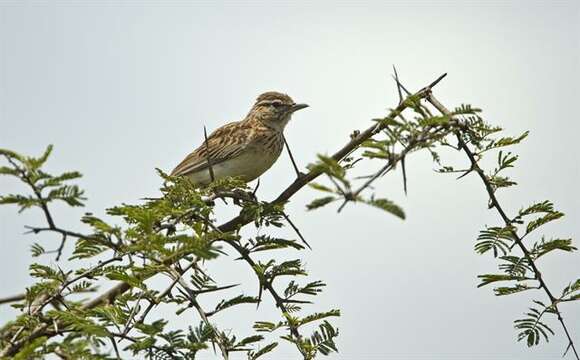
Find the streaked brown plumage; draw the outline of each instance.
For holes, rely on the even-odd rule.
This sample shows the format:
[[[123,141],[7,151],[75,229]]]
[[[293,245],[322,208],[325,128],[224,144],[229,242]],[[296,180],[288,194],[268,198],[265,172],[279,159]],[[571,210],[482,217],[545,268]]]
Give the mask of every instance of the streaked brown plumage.
[[[288,95],[277,92],[267,92],[260,95],[244,120],[227,124],[219,128],[209,135],[206,146],[205,142],[185,158],[172,172],[171,176],[187,176],[195,183],[203,185],[211,182],[208,159],[208,147],[209,149],[209,158],[215,179],[219,179],[227,176],[238,177],[247,182],[254,180],[271,167],[281,153],[284,145],[283,136],[283,131],[295,111],[307,107],[307,104],[296,104]]]

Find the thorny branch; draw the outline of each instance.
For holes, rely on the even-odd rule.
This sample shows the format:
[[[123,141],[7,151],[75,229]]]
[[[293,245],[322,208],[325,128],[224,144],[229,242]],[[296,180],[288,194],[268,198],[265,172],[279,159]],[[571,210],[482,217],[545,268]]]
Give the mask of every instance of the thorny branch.
[[[374,181],[393,169],[399,161],[403,167],[403,179],[406,190],[406,175],[404,167],[405,156],[417,146],[441,138],[440,132],[445,126],[431,126],[415,136],[406,139],[406,143],[401,142],[403,150],[389,159],[385,165],[375,173],[359,189],[345,194],[345,201],[340,208],[341,210],[348,201],[356,201],[358,195],[370,186]],[[149,301],[149,305],[138,320],[133,320],[136,314],[132,313],[122,333],[112,333],[112,340],[117,356],[118,352],[114,338],[126,339],[133,342],[138,341],[127,334],[132,327],[130,323],[144,322],[147,315],[160,301],[162,297],[170,293],[177,284],[181,286],[191,303],[195,307],[203,321],[213,329],[208,319],[211,314],[204,311],[197,302],[195,291],[189,288],[181,278],[196,262],[192,261],[185,270],[175,266],[172,273],[173,280],[169,287],[158,296],[159,301]],[[430,110],[420,104],[420,99],[426,99],[444,115],[451,116],[450,112],[432,95],[432,88],[447,74],[444,74],[432,83],[413,95],[409,94],[400,82],[395,69],[395,78],[400,99],[398,106],[389,113],[388,117],[393,119],[399,117],[405,121],[401,114],[410,104],[409,98],[419,103],[418,109],[431,117]],[[42,336],[50,337],[67,332],[64,323],[44,323],[22,339],[17,340],[23,328],[14,335],[10,344],[0,353],[0,357],[14,355],[27,343]],[[466,174],[474,170],[483,181],[492,203],[507,226],[512,225],[512,221],[506,215],[495,196],[493,188],[485,174],[479,166],[475,155],[463,140],[458,129],[456,135],[458,139],[459,149],[465,152],[471,163],[471,167]],[[558,308],[559,299],[553,296],[543,279],[522,239],[513,231],[515,241],[530,264],[541,287],[551,300],[554,309],[568,339],[570,347],[578,360],[578,353]],[[338,162],[349,155],[364,142],[384,130],[388,130],[385,123],[377,123],[364,131],[354,135],[349,142],[331,157]],[[60,233],[63,237],[57,258],[60,257],[67,236],[79,238],[93,238],[89,236],[65,230],[57,227],[41,194],[29,178],[27,183],[32,186],[35,194],[39,199],[48,224],[47,228],[31,228],[34,233],[49,231]],[[307,184],[321,175],[322,171],[312,170],[306,174],[300,174],[286,142],[291,159],[299,177],[283,191],[270,205],[283,205],[297,192]],[[118,296],[133,288],[130,284],[122,282],[106,292],[84,304],[81,309],[90,309],[107,302],[112,303]],[[224,233],[237,231],[252,221],[241,214],[218,227],[208,222],[215,230]],[[277,307],[285,314],[289,312],[284,300],[273,287],[271,282],[266,281],[260,284],[272,295]],[[223,239],[234,248],[245,261],[255,270],[256,264],[245,248],[236,241]],[[223,357],[227,359],[227,347],[221,342],[218,332],[214,331],[215,336],[214,340],[218,345]],[[302,338],[297,328],[289,323],[291,337],[300,342]],[[44,301],[33,311],[37,312],[53,300],[54,296]],[[307,245],[299,231],[284,212],[284,217]],[[73,282],[69,281],[62,287],[57,296]],[[0,304],[3,302],[18,301],[9,298],[0,300]],[[401,90],[405,91],[409,96],[404,100]],[[175,265],[175,260],[171,261],[164,265]],[[453,124],[461,127],[461,122]],[[210,162],[210,174],[212,170]]]
[[[576,359],[580,358],[568,329],[562,317],[558,307],[558,300],[548,287],[530,252],[523,242],[522,239],[512,227],[512,220],[506,214],[496,196],[493,187],[485,173],[479,165],[475,155],[463,139],[457,130],[455,133],[460,149],[464,151],[468,158],[471,164],[471,171],[475,171],[483,182],[491,202],[492,207],[495,208],[507,227],[511,228],[511,234],[515,242],[524,255],[532,269],[537,280],[551,302],[551,306],[554,310],[568,340],[568,347],[574,352]],[[430,93],[425,99],[430,103],[442,114],[450,117],[454,119],[451,112]],[[459,124],[460,121],[455,119]]]
[[[355,150],[365,141],[374,136],[386,128],[386,124],[378,123],[371,126],[365,130],[351,137],[350,141],[335,153],[331,157],[338,162]],[[15,337],[0,353],[0,357],[11,356],[15,354],[27,343],[40,337],[45,337],[49,338],[58,335],[49,324],[45,324],[38,327],[24,338],[19,340]],[[280,194],[277,198],[270,202],[271,205],[278,205],[285,204],[293,195],[322,174],[321,170],[311,170],[303,176],[299,177],[284,190]],[[89,301],[82,306],[84,310],[93,308],[107,302],[110,303],[114,302],[115,298],[131,289],[131,285],[125,282],[121,282],[99,296]],[[218,227],[219,230],[224,233],[235,231],[251,222],[252,220],[240,214]],[[430,84],[413,95],[415,99],[424,99],[429,95],[433,87],[447,75],[443,74]],[[265,284],[267,290],[271,293],[279,308],[284,312],[286,308],[282,301],[281,297],[276,293],[271,284]],[[410,106],[409,102],[403,101],[396,108],[390,111],[387,117],[394,118]],[[50,230],[57,231],[49,211],[46,209],[45,213]],[[301,338],[297,331],[298,330],[290,328],[294,338]],[[244,249],[235,249],[242,254]]]

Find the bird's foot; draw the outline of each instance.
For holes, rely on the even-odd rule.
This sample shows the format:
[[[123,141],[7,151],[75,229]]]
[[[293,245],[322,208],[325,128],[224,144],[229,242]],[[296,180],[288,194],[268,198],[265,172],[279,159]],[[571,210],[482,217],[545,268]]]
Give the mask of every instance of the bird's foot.
[[[231,197],[233,200],[234,204],[239,205],[244,201],[249,202],[256,202],[257,198],[254,192],[241,190],[242,189],[238,189],[233,191],[232,190]]]

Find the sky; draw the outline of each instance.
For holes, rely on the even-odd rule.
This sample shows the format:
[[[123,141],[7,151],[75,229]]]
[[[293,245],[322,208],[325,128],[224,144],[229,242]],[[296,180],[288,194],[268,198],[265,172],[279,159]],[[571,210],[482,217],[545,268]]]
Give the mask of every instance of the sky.
[[[84,210],[54,207],[56,222],[79,230],[78,219],[86,210],[102,216],[105,208],[157,194],[160,183],[154,168],[169,171],[203,139],[203,125],[210,130],[244,117],[258,94],[271,90],[284,92],[311,107],[296,114],[284,132],[301,167],[315,161],[317,154],[331,154],[347,143],[350,132],[367,128],[373,118],[384,116],[399,101],[391,76],[393,64],[408,88],[417,90],[446,71],[448,76],[436,89],[437,98],[452,108],[465,102],[484,109],[483,117],[514,135],[530,130],[530,137],[515,149],[521,157],[510,174],[519,186],[499,193],[499,199],[510,214],[536,201],[549,199],[568,216],[541,229],[549,237],[573,237],[578,245],[580,211],[577,102],[580,95],[580,1],[559,1],[321,2],[41,1],[0,1],[0,147],[32,155],[41,153],[48,143],[56,146],[47,168],[51,171],[78,170],[85,175],[80,182],[89,199]],[[307,188],[294,196],[286,209],[314,249],[303,256],[312,280],[323,279],[328,285],[309,311],[341,308],[342,316],[334,321],[340,330],[337,359],[560,359],[566,345],[559,323],[551,321],[556,334],[549,343],[530,349],[517,341],[512,321],[523,316],[533,299],[527,294],[496,298],[490,288],[476,289],[478,274],[496,272],[496,260],[472,251],[478,232],[486,226],[500,225],[500,218],[486,208],[487,198],[481,182],[473,175],[458,181],[452,176],[437,174],[428,154],[417,153],[407,160],[408,194],[404,194],[399,171],[379,180],[375,192],[400,204],[408,215],[404,221],[362,204],[349,205],[338,215],[334,206],[307,213],[305,205],[319,194]],[[17,214],[16,208],[0,206],[0,297],[19,293],[32,281],[28,274],[31,242],[38,241],[46,248],[57,247],[58,237],[24,235],[24,226],[43,224],[38,210]],[[537,263],[555,294],[580,274],[579,255],[557,254]],[[215,319],[219,326],[248,334],[253,320],[279,321],[279,313],[270,302],[257,309],[252,305]],[[294,173],[286,153],[261,179],[260,199],[272,199],[294,180]],[[227,259],[206,265],[221,282],[244,282],[246,293],[256,293],[255,281],[248,266]],[[580,311],[576,304],[564,304],[561,309],[576,343],[580,344]],[[177,328],[198,322],[194,315],[176,317],[170,309],[161,309],[156,316],[171,319]],[[22,185],[0,177],[0,194],[24,191]],[[271,359],[296,359],[295,349],[283,345]],[[16,315],[5,305],[0,308],[0,324]],[[466,158],[451,152],[445,158],[455,164],[465,164]],[[228,220],[234,211],[222,208],[217,222]],[[376,162],[366,165],[369,172],[381,166]],[[257,230],[249,227],[245,233],[251,237]],[[42,261],[55,265],[54,258],[45,257]],[[279,234],[294,237],[290,229]],[[546,300],[538,291],[534,298]]]

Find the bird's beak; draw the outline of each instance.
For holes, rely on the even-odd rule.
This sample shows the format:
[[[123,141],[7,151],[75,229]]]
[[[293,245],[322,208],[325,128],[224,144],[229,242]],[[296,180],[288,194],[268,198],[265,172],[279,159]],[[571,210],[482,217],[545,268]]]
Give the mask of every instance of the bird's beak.
[[[304,104],[293,104],[290,109],[290,113],[291,111],[292,113],[301,109],[307,108],[310,105]]]

